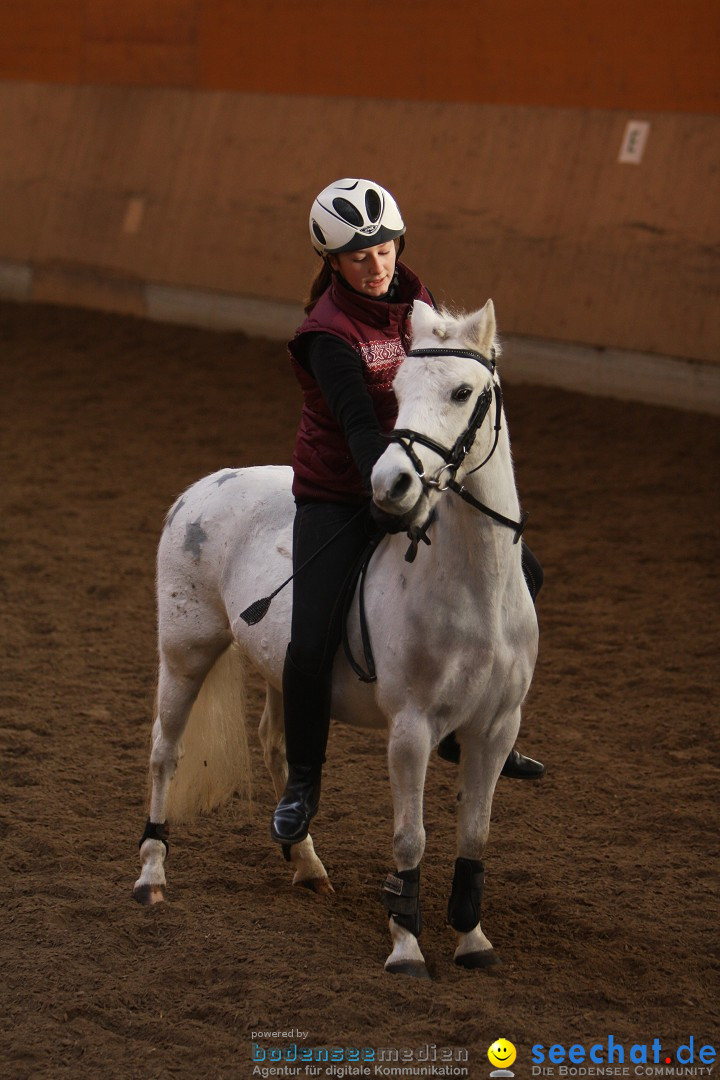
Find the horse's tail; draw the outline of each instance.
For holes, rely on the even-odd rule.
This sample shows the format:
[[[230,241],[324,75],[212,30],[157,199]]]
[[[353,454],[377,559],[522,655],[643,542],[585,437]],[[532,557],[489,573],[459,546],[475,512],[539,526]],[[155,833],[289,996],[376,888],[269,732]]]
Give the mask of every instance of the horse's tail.
[[[237,793],[248,802],[251,794],[251,771],[245,719],[245,674],[242,656],[236,645],[230,645],[218,658],[205,679],[191,711],[181,744],[181,757],[169,791],[167,806],[167,821],[177,823],[190,820],[202,813],[206,813],[227,802]]]

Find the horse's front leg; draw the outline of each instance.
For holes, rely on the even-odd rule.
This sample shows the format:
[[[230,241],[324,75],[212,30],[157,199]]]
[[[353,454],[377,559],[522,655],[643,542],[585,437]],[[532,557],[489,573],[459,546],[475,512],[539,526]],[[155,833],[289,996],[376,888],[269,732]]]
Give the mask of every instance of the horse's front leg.
[[[514,744],[519,726],[519,709],[517,715],[496,724],[488,734],[478,739],[470,732],[461,734],[460,785],[458,804],[457,856],[448,911],[448,921],[458,935],[458,943],[454,956],[455,963],[466,968],[492,968],[501,961],[480,926],[481,904],[484,881],[484,867],[481,859],[487,843],[493,794],[504,762]]]
[[[397,872],[389,874],[383,886],[383,903],[389,914],[389,927],[394,948],[385,964],[385,970],[394,974],[403,974],[426,979],[430,978],[417,940],[422,926],[420,907],[420,865],[425,845],[425,832],[423,822],[423,797],[426,771],[431,747],[431,738],[427,723],[416,716],[402,715],[394,718],[391,726],[388,748],[388,758],[394,810],[393,849]]]
[[[267,683],[266,701],[259,728],[259,735],[263,750],[264,762],[271,776],[277,800],[282,796],[287,781],[288,771],[285,749],[283,698],[282,693]],[[283,847],[283,853],[294,869],[293,885],[301,885],[320,894],[328,894],[334,892],[324,867],[315,851],[312,839],[309,834],[303,841],[288,848]]]

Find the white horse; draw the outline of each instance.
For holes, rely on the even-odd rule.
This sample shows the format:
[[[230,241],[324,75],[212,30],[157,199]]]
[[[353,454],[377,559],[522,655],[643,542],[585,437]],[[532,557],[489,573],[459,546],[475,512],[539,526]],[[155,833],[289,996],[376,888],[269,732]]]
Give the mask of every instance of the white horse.
[[[458,318],[416,302],[412,316],[412,349],[393,383],[400,407],[395,437],[372,471],[375,504],[417,529],[432,521],[414,566],[405,561],[408,539],[402,534],[385,536],[370,561],[365,587],[365,606],[377,673],[375,683],[360,681],[339,649],[333,672],[332,716],[358,726],[386,728],[394,814],[393,846],[396,872],[389,874],[383,892],[393,946],[385,970],[428,977],[420,947],[419,866],[424,852],[423,793],[429,755],[443,737],[454,731],[461,746],[456,866],[447,918],[458,934],[455,962],[467,967],[486,967],[498,959],[480,926],[481,858],[487,841],[492,798],[502,766],[515,743],[537,653],[537,621],[521,568],[519,507],[494,357],[497,346],[492,300],[479,312]],[[158,552],[159,677],[150,766],[152,786],[148,822],[140,847],[142,870],[133,894],[144,904],[165,899],[166,821],[182,821],[222,803],[247,780],[248,762],[241,694],[243,658],[265,677],[268,692],[259,730],[265,759],[279,799],[286,783],[281,678],[290,625],[291,589],[279,593],[262,624],[248,626],[241,615],[252,601],[271,592],[290,572],[293,505],[289,467],[261,467],[217,472],[193,485],[169,511]],[[310,836],[285,852],[295,871],[293,883],[332,891]],[[350,643],[356,657],[361,655],[357,594],[348,619]]]

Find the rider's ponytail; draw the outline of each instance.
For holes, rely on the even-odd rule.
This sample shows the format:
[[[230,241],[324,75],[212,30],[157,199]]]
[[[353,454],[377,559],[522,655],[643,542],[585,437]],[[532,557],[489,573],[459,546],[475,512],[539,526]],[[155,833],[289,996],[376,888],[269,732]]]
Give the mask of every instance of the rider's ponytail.
[[[308,298],[305,305],[304,310],[306,314],[310,314],[320,298],[330,285],[332,278],[332,270],[327,259],[323,258],[321,267],[311,284]]]

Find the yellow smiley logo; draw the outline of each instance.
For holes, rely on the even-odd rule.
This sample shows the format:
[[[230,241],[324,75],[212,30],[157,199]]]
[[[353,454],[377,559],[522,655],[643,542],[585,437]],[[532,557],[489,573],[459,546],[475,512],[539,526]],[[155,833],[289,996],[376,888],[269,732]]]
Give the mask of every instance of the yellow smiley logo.
[[[495,1041],[488,1049],[488,1059],[493,1066],[500,1068],[508,1068],[513,1064],[516,1058],[516,1050],[513,1044],[505,1039],[502,1038]]]

